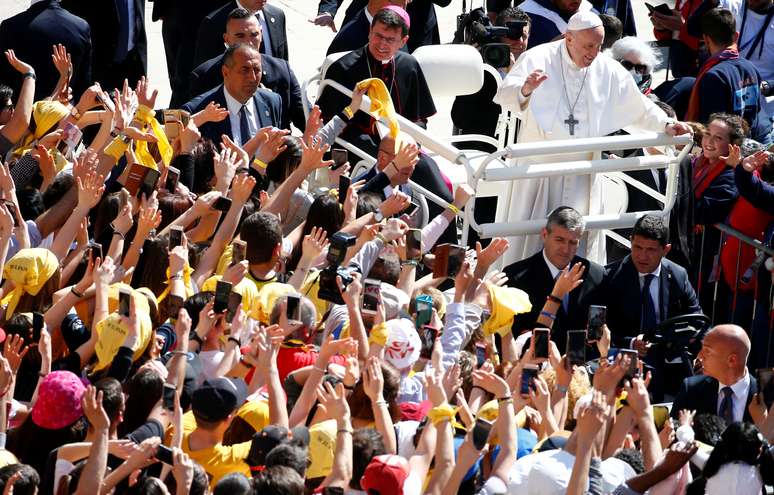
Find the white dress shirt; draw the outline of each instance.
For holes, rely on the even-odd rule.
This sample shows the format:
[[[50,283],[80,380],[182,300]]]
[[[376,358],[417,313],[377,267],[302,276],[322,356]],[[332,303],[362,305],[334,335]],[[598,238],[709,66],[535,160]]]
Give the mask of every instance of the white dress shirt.
[[[656,320],[659,322],[662,320],[660,312],[660,300],[659,281],[661,266],[660,262],[656,269],[649,273],[655,276],[649,287],[650,296],[653,302],[655,309]],[[641,293],[645,283],[645,276],[649,274],[642,273],[638,273],[639,277],[639,283],[640,291]]]
[[[223,89],[229,114],[229,120],[234,141],[241,146],[253,136],[257,133],[258,127],[256,123],[256,110],[254,100],[252,97],[245,103],[247,114],[248,127],[250,130],[250,136],[245,137],[241,136],[240,121],[240,112],[243,105],[230,94],[224,85]]]
[[[720,406],[724,397],[722,390],[725,386],[730,386],[732,390],[733,410],[733,418],[734,422],[738,422],[743,421],[744,413],[747,403],[747,399],[749,394],[750,384],[750,376],[745,369],[745,375],[734,384],[724,384],[719,382],[718,387],[717,412],[720,413]]]
[[[555,280],[559,274],[562,270],[554,265],[552,263],[548,258],[545,253],[545,249],[543,249],[542,252],[543,257],[545,262],[548,267],[551,274],[553,280]]]

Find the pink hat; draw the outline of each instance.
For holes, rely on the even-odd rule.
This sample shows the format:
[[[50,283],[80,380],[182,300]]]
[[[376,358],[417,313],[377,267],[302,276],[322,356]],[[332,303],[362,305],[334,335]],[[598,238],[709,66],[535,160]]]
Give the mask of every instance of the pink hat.
[[[405,10],[399,6],[395,5],[388,5],[383,8],[385,9],[393,11],[399,15],[404,21],[406,23],[407,29],[410,28],[410,17],[406,10]]]
[[[46,429],[56,430],[70,425],[80,418],[83,414],[81,401],[86,387],[79,377],[68,371],[55,371],[48,374],[39,385],[38,398],[32,409],[32,420],[36,425]]]

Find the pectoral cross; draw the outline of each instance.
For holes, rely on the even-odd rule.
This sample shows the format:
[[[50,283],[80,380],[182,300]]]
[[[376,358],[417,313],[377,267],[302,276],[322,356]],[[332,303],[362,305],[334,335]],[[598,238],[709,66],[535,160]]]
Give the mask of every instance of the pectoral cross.
[[[579,123],[579,121],[575,119],[573,114],[571,113],[570,112],[568,119],[564,120],[563,122],[568,125],[570,136],[574,136],[575,125]]]

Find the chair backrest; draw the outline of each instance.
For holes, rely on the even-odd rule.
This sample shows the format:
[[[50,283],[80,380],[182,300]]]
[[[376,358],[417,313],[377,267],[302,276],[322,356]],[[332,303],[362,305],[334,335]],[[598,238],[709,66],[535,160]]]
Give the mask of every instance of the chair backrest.
[[[448,45],[428,45],[417,48],[412,54],[419,62],[433,97],[451,97],[476,93],[483,86],[484,66],[480,53],[470,45],[446,44]]]

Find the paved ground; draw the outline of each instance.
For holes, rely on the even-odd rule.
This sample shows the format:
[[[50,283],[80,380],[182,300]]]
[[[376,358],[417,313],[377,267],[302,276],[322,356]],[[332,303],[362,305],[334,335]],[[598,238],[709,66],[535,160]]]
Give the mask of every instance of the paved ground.
[[[324,58],[324,54],[334,34],[327,28],[317,27],[307,21],[316,14],[318,1],[314,0],[270,0],[271,3],[283,9],[286,15],[290,53],[290,63],[300,82],[311,76]],[[161,22],[150,22],[152,3],[147,3],[146,27],[149,41],[149,76],[152,82],[160,91],[159,105],[165,105],[169,100],[170,92],[166,72],[165,57],[161,35]],[[449,7],[436,9],[439,20],[442,41],[447,42],[452,39],[457,15],[461,12],[462,0],[453,0]],[[430,120],[430,130],[447,136],[451,130],[451,122],[448,116],[452,101],[447,99],[436,99],[438,114]],[[632,0],[637,18],[637,28],[644,39],[653,39],[643,2],[639,0]],[[30,0],[0,0],[0,19],[6,18],[27,8]],[[340,24],[345,8],[341,8],[336,24]],[[476,7],[483,2],[475,2]]]

